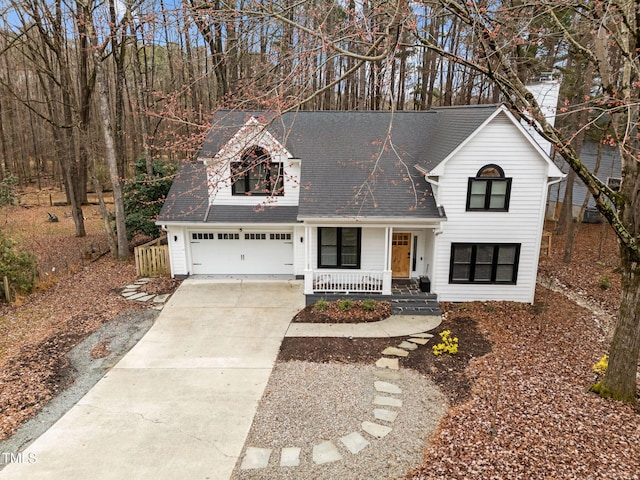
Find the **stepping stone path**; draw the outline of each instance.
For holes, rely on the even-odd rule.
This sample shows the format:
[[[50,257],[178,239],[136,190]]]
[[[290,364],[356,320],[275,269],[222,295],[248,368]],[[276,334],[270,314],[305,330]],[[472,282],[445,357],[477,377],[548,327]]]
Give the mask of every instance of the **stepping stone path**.
[[[271,467],[292,468],[300,466],[302,449],[311,452],[311,462],[316,465],[326,464],[344,460],[345,456],[356,455],[370,447],[372,442],[381,441],[393,430],[393,425],[403,405],[402,399],[397,397],[403,393],[401,388],[393,382],[401,379],[400,359],[408,356],[410,352],[426,344],[434,335],[427,333],[418,333],[409,337],[397,346],[391,346],[382,351],[382,356],[375,364],[377,368],[374,372],[372,412],[376,422],[366,420],[360,423],[361,432],[355,431],[333,440],[318,439],[318,443],[308,446],[282,448],[278,460],[271,461]],[[246,447],[240,470],[261,469],[268,468],[273,449],[266,448]]]
[[[160,310],[172,294],[166,294],[154,295],[139,291],[140,288],[150,282],[150,278],[141,278],[134,283],[125,286],[121,292],[121,296],[128,300],[144,303],[151,301],[153,304],[155,309]]]

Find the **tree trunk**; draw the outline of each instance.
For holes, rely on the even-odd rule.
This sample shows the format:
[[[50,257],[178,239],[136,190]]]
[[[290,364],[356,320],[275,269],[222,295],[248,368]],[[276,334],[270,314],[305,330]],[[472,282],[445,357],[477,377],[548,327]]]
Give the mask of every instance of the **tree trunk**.
[[[137,107],[140,125],[140,133],[145,159],[146,171],[149,176],[153,175],[153,162],[148,143],[149,136],[147,104],[145,93],[142,85],[144,81],[141,64],[137,47],[137,38],[133,22],[130,26],[131,30],[131,35],[134,47],[132,56],[134,69],[133,76],[136,93]],[[196,89],[194,84],[194,91]]]
[[[115,217],[118,245],[117,246],[117,258],[122,259],[128,258],[129,254],[128,242],[125,222],[124,201],[122,181],[118,171],[118,167],[112,128],[109,104],[109,94],[98,46],[98,41],[94,30],[93,25],[89,25],[90,36],[93,48],[93,56],[100,111],[100,126],[103,135],[105,147],[105,155],[110,174],[113,190]]]
[[[575,181],[575,171],[570,168],[566,178],[564,195],[558,221],[556,225],[555,232],[557,235],[561,235],[565,233],[569,227],[570,223],[573,222],[573,192]]]
[[[109,217],[109,213],[104,198],[102,186],[97,178],[95,174],[95,168],[93,168],[91,172],[91,176],[95,191],[99,202],[99,206],[109,246],[111,253],[115,256],[118,250],[118,245],[115,232],[114,233]]]
[[[604,397],[631,403],[636,403],[637,364],[640,351],[640,263],[630,258],[629,253],[626,248],[621,248],[620,252],[622,263],[622,293],[618,319],[611,344],[607,371],[602,381],[594,386],[592,389]]]
[[[77,176],[78,171],[76,158],[78,152],[76,135],[74,133],[77,129],[67,128],[64,131],[66,138],[67,149],[63,154],[61,158],[61,167],[63,172],[67,195],[67,199],[71,206],[72,215],[76,230],[76,237],[82,237],[86,236],[86,232],[84,224],[84,217],[81,206],[82,203],[79,197],[79,184]],[[66,125],[73,125],[73,117],[70,105],[71,105],[70,96],[65,88],[62,94],[64,102],[64,115]]]

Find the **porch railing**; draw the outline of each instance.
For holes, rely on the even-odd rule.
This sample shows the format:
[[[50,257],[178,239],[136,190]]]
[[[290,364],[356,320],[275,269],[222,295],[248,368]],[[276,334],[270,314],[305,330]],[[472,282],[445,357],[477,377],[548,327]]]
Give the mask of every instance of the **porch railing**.
[[[360,270],[351,272],[322,270],[311,272],[312,278],[312,288],[313,292],[328,292],[353,293],[358,292],[379,293],[383,293],[384,272],[380,271],[364,271]]]

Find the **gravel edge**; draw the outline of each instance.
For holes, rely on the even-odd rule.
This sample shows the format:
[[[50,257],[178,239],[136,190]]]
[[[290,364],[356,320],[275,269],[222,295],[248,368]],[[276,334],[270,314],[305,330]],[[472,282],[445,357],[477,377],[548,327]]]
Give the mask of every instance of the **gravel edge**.
[[[71,376],[71,383],[66,389],[56,396],[35,416],[23,424],[14,435],[4,441],[0,441],[0,452],[15,454],[24,450],[36,439],[46,431],[80,400],[145,334],[151,327],[161,312],[153,309],[149,310],[124,312],[114,319],[107,322],[100,328],[74,347],[66,356],[69,361],[68,370]],[[91,352],[93,347],[103,342],[107,342],[109,354],[102,358],[92,359]],[[4,469],[5,463],[0,460],[0,470]]]
[[[430,436],[436,429],[448,406],[446,398],[430,379],[412,370],[401,368],[399,380],[383,380],[398,385],[402,390],[401,394],[376,393],[373,382],[381,380],[374,375],[375,365],[327,364],[294,361],[277,363],[266,387],[241,455],[233,472],[231,480],[274,479],[378,479],[402,477],[412,468],[422,463],[424,448]],[[241,470],[240,466],[247,447],[273,448],[268,467],[263,469]],[[337,446],[344,459],[332,463],[317,465],[312,462],[312,447],[328,439]],[[340,441],[340,437],[357,431],[371,443],[358,454],[351,454]],[[298,467],[279,467],[281,447],[302,447],[301,462]],[[385,437],[376,439],[363,431],[361,425],[364,420],[392,426],[393,430]],[[401,399],[404,404],[400,408],[374,406],[372,400],[377,394]],[[392,424],[377,420],[373,416],[373,408],[385,408],[398,411],[398,416]]]

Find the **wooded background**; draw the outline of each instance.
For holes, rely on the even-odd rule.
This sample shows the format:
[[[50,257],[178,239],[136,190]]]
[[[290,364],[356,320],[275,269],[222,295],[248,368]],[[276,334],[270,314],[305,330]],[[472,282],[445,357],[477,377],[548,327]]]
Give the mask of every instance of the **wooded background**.
[[[433,39],[455,54],[470,60],[479,55],[476,36],[453,14],[443,11],[437,3],[367,2],[336,2],[319,0],[299,2],[233,1],[121,1],[2,0],[0,35],[0,179],[13,174],[21,186],[30,183],[74,183],[79,202],[84,202],[91,174],[110,189],[104,141],[101,135],[94,52],[98,54],[106,82],[118,171],[122,178],[129,176],[131,164],[141,157],[164,158],[173,161],[191,158],[198,147],[213,112],[218,108],[285,109],[427,109],[432,106],[499,102],[500,92],[490,80],[466,65],[438,55],[416,41],[416,34]],[[536,43],[517,45],[518,71],[526,81],[571,62],[568,47],[559,36],[540,35],[545,20],[526,19]],[[412,21],[411,29],[393,23],[401,9],[403,26]]]

